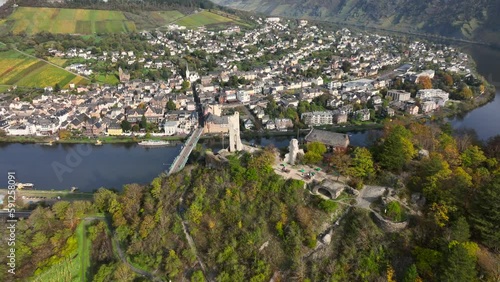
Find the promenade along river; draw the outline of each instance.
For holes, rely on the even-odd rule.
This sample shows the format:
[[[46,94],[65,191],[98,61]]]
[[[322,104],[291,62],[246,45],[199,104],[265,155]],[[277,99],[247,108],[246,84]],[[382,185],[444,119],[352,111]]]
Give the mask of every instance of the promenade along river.
[[[169,165],[181,150],[181,144],[174,147],[147,148],[132,144],[107,144],[102,146],[82,145],[61,145],[47,146],[35,144],[0,144],[0,175],[7,177],[8,171],[15,171],[19,181],[34,183],[37,189],[53,189],[57,190],[68,189],[74,186],[81,190],[90,192],[101,187],[114,188],[121,190],[123,185],[129,183],[148,183],[164,170],[168,169]],[[500,133],[500,94],[497,90],[497,98],[490,103],[467,114],[461,118],[454,118],[451,122],[455,128],[467,127],[475,129],[479,137],[484,140]],[[473,55],[480,73],[486,77],[500,89],[500,52],[481,46],[474,46],[468,51]],[[287,147],[291,136],[254,139],[245,141],[265,146],[272,143],[277,147]],[[351,144],[358,146],[364,146],[368,142],[370,133],[351,133]],[[211,148],[215,151],[223,147],[220,142],[203,140],[203,145]]]

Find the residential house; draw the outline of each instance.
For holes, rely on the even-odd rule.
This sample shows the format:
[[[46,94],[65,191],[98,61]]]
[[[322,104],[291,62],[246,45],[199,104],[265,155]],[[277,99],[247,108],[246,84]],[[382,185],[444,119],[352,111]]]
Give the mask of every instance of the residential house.
[[[123,130],[119,124],[115,122],[112,122],[107,128],[107,134],[111,136],[116,136],[121,135],[123,134]]]
[[[419,107],[416,105],[412,104],[408,104],[406,107],[406,112],[410,114],[411,115],[417,115],[419,111]]]

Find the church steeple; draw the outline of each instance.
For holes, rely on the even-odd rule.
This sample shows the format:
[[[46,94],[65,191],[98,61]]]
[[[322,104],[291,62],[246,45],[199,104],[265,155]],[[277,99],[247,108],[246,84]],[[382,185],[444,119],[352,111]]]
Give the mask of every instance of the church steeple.
[[[190,78],[190,74],[188,66],[188,64],[186,61],[186,72],[185,70],[186,80],[188,80],[189,82]]]

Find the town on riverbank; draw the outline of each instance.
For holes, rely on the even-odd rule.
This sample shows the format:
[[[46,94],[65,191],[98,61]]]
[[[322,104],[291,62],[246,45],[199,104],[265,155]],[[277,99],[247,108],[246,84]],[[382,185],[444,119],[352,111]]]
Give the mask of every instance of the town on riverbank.
[[[456,48],[439,44],[408,40],[404,38],[351,31],[345,28],[336,31],[324,30],[305,20],[296,21],[272,17],[268,18],[254,18],[255,27],[237,28],[233,26],[217,31],[201,28],[190,30],[171,24],[166,31],[145,31],[128,38],[132,42],[142,42],[137,45],[127,44],[130,50],[114,49],[98,40],[89,40],[90,46],[86,48],[74,46],[62,35],[59,47],[45,48],[44,55],[50,59],[62,59],[67,68],[84,75],[96,74],[104,64],[117,75],[114,83],[46,87],[41,94],[26,93],[13,87],[0,96],[0,142],[68,143],[128,143],[146,140],[183,141],[197,126],[225,126],[225,121],[207,116],[227,116],[239,111],[241,135],[253,136],[295,135],[302,130],[307,133],[312,126],[341,132],[381,127],[384,120],[402,117],[423,117],[451,115],[470,110],[489,101],[493,97],[494,89],[474,70],[474,63],[470,57]],[[53,46],[50,42],[55,39],[40,36],[38,46]],[[213,138],[210,130],[206,130],[207,138]]]

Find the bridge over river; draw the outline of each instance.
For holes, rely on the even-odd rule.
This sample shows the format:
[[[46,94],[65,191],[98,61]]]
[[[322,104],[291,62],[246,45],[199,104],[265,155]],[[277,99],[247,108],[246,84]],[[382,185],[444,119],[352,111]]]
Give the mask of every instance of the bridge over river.
[[[175,158],[167,172],[168,175],[178,172],[183,169],[188,160],[189,156],[199,140],[199,139],[203,132],[204,128],[202,127],[197,127],[188,138],[183,146],[181,151],[177,157]]]

